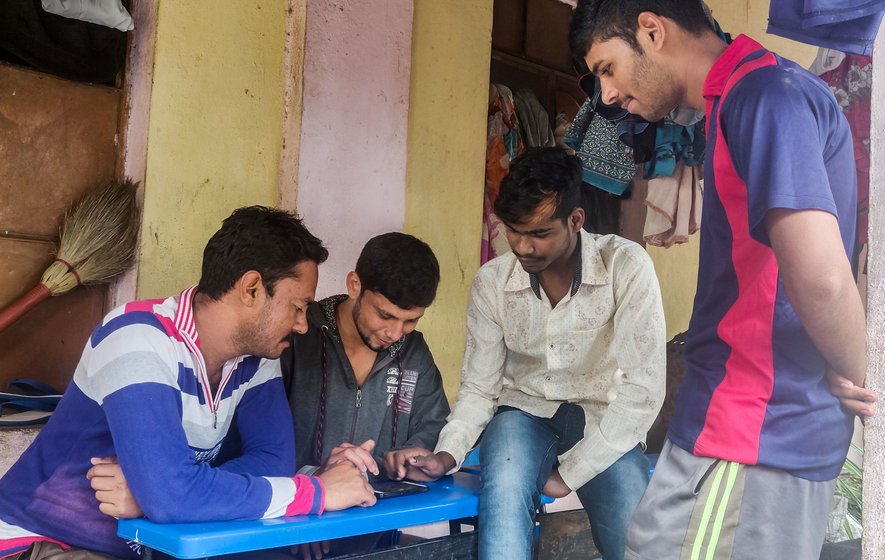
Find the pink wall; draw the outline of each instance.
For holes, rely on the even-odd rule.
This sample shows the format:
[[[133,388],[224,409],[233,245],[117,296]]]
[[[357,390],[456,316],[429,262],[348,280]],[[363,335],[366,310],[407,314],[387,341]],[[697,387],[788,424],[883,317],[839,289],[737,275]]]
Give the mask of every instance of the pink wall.
[[[297,200],[298,210],[311,230],[323,240],[330,251],[329,261],[321,267],[317,298],[343,292],[345,274],[352,269],[360,250],[367,239],[379,233],[402,229],[404,217],[407,139],[413,9],[411,0],[308,0],[307,5],[307,25],[304,70],[304,92]]]

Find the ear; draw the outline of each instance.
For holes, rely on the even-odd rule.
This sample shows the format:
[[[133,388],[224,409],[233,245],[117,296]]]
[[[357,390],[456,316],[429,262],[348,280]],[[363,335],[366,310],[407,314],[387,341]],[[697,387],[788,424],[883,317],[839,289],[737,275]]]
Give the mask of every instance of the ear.
[[[572,212],[569,216],[568,221],[571,233],[576,233],[580,231],[584,224],[585,220],[585,214],[583,208],[577,207]]]
[[[234,287],[237,297],[245,306],[250,307],[256,306],[265,296],[265,289],[262,276],[258,271],[250,270],[243,274],[237,282]]]
[[[347,274],[346,279],[346,283],[347,293],[350,299],[355,300],[357,299],[361,292],[362,287],[359,277],[355,271],[352,271]]]
[[[667,22],[660,16],[652,12],[645,11],[639,14],[638,18],[637,35],[637,39],[641,47],[646,51],[659,51],[662,47],[666,37],[667,27]]]

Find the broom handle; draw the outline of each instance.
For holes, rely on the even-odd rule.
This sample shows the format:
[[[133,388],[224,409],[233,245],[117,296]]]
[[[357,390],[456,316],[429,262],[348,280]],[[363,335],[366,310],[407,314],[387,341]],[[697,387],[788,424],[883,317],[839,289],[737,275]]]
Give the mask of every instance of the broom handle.
[[[4,330],[37,304],[49,298],[52,294],[50,290],[41,282],[25,294],[16,300],[0,312],[0,331]]]

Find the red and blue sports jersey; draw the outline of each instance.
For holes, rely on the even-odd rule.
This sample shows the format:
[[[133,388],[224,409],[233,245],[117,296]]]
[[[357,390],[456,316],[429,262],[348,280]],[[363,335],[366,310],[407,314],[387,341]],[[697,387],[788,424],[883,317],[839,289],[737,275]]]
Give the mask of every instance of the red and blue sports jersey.
[[[856,218],[856,181],[853,148],[848,124],[828,87],[809,71],[768,51],[744,35],[734,41],[713,66],[705,81],[708,145],[705,160],[705,188],[698,285],[685,353],[687,374],[679,393],[677,409],[668,434],[673,443],[693,454],[776,468],[809,480],[830,480],[839,474],[852,436],[853,421],[830,391],[826,378],[827,362],[814,345],[787,298],[763,221],[769,209],[813,209],[828,212],[837,217],[846,254],[853,256]]]

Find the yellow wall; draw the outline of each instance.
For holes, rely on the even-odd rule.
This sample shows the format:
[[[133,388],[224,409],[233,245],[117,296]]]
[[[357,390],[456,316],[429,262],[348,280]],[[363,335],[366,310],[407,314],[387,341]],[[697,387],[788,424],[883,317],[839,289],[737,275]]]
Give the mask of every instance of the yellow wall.
[[[137,293],[139,297],[163,297],[198,281],[204,243],[235,207],[252,204],[274,205],[278,200],[277,181],[281,150],[284,80],[284,46],[286,42],[286,0],[255,0],[251,2],[223,2],[223,10],[216,0],[189,0],[185,2],[159,2],[159,7],[149,131],[143,223]]]
[[[479,264],[490,50],[491,46],[492,0],[415,0],[409,123],[405,231],[422,238],[432,246],[441,266],[442,280],[436,301],[420,324],[444,378],[447,395],[452,400],[458,388],[465,341],[464,319],[469,285]]]
[[[696,288],[698,268],[698,235],[692,235],[689,244],[666,249],[647,247],[654,262],[661,286],[667,323],[668,339],[687,329]],[[769,4],[768,0],[707,0],[714,16],[726,32],[734,36],[743,33],[755,39],[768,48],[807,67],[814,58],[818,48],[765,33]]]
[[[691,236],[688,243],[679,245],[666,249],[651,246],[647,246],[647,250],[654,263],[661,289],[665,314],[668,340],[677,334],[686,330],[690,317],[696,288],[698,261],[699,238],[696,234]]]

